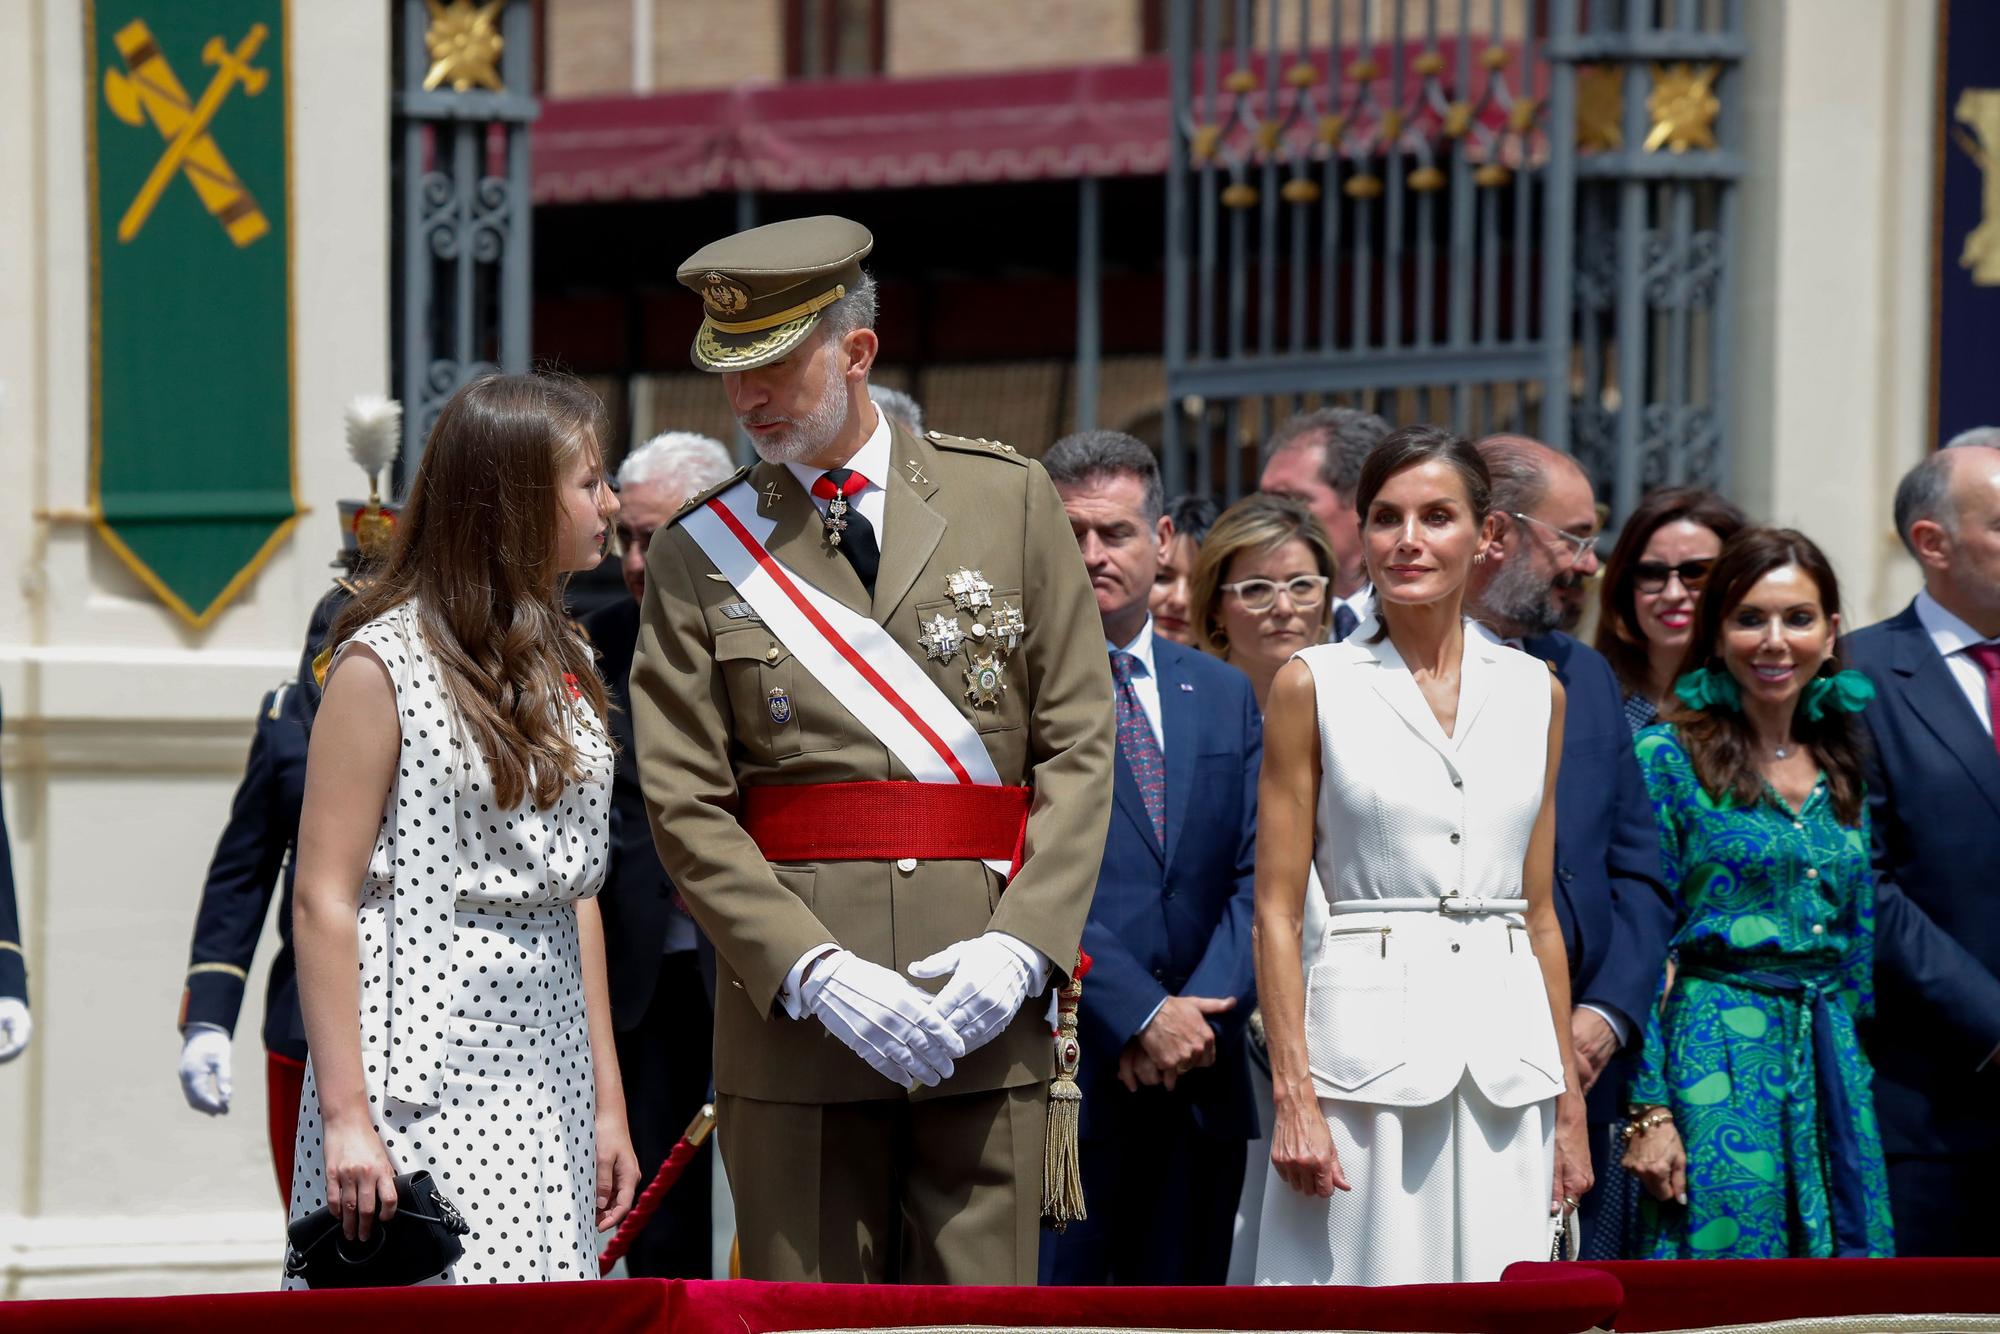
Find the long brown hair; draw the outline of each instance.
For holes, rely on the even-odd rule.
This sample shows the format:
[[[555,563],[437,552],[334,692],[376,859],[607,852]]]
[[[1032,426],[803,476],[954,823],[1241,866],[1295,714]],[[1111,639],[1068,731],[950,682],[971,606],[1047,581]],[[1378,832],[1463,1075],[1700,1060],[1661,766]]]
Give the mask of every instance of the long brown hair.
[[[1817,585],[1823,612],[1830,618],[1840,615],[1840,594],[1835,573],[1821,550],[1800,532],[1788,529],[1748,527],[1724,543],[1697,605],[1694,632],[1679,671],[1683,674],[1704,667],[1726,672],[1718,650],[1723,624],[1759,580],[1774,570],[1795,565]],[[1712,798],[1731,797],[1739,807],[1753,806],[1762,799],[1767,784],[1759,768],[1749,724],[1739,711],[1720,708],[1693,710],[1676,698],[1670,700],[1666,717],[1676,725],[1702,786]],[[1864,791],[1861,743],[1854,715],[1829,709],[1818,721],[1808,720],[1802,710],[1794,714],[1793,735],[1813,750],[1826,775],[1830,797],[1839,822],[1850,827],[1858,822]],[[1821,674],[1837,672],[1842,666],[1837,642]]]
[[[1311,552],[1318,572],[1329,579],[1328,595],[1322,601],[1316,639],[1324,639],[1332,613],[1331,581],[1336,563],[1324,531],[1309,509],[1301,502],[1284,495],[1255,493],[1227,508],[1210,528],[1200,547],[1190,591],[1191,627],[1198,647],[1217,658],[1226,658],[1230,646],[1220,620],[1222,581],[1238,554],[1263,555],[1295,539],[1304,543]]]
[[[566,784],[585,777],[584,764],[570,736],[571,683],[604,719],[606,698],[590,652],[561,611],[562,580],[556,554],[562,478],[580,454],[599,453],[604,413],[599,399],[577,381],[554,375],[490,375],[471,380],[446,402],[432,430],[396,529],[396,542],[375,581],[344,607],[328,639],[339,645],[368,621],[408,602],[431,652],[443,692],[488,765],[498,805],[511,809],[530,796],[540,806],[555,802]]]
[[[1724,543],[1750,524],[1743,511],[1710,490],[1694,487],[1668,487],[1649,492],[1629,515],[1607,562],[1600,585],[1600,616],[1593,646],[1610,661],[1626,693],[1650,693],[1651,668],[1646,641],[1637,621],[1634,567],[1654,533],[1673,522],[1686,520],[1708,529]]]

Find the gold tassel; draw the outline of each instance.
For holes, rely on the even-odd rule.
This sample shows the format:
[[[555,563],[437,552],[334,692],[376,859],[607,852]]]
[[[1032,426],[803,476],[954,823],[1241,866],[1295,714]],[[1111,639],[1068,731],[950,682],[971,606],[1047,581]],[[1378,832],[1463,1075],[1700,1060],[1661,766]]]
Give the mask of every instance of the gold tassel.
[[[1042,1213],[1044,1222],[1057,1232],[1063,1232],[1069,1223],[1087,1218],[1080,1168],[1080,1117],[1082,1093],[1076,1078],[1080,1057],[1077,1013],[1086,965],[1080,956],[1079,965],[1058,996],[1058,1028],[1054,1041],[1056,1071],[1050,1085],[1046,1132]]]

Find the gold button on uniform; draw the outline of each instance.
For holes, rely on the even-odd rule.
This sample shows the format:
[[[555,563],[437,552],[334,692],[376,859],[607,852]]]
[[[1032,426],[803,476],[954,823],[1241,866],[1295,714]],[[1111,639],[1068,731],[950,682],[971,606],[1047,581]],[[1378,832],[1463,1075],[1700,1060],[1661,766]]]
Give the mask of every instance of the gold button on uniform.
[[[781,648],[777,645],[773,643],[767,651],[766,657],[767,661],[775,663],[781,655]]]

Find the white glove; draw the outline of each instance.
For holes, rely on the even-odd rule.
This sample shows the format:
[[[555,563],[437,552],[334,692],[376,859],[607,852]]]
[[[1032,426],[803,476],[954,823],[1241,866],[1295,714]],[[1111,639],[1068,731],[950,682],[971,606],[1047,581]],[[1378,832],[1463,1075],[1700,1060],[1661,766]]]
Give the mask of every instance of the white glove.
[[[843,948],[820,958],[800,988],[804,1009],[884,1077],[905,1088],[918,1084],[934,1087],[953,1074],[955,1058],[964,1055],[965,1046],[928,995],[895,972],[869,962]]]
[[[967,1053],[987,1043],[1010,1023],[1028,995],[1032,977],[1030,965],[1021,955],[1027,947],[992,931],[970,940],[960,942],[908,966],[910,975],[928,979],[950,975],[950,980],[935,999],[937,1007],[962,1040]]]
[[[27,1002],[17,997],[0,997],[0,1063],[11,1061],[25,1050],[30,1040],[33,1025]]]
[[[231,1037],[226,1031],[211,1025],[198,1024],[187,1027],[179,1067],[179,1074],[185,1098],[190,1107],[213,1116],[227,1114],[233,1090],[231,1071]]]

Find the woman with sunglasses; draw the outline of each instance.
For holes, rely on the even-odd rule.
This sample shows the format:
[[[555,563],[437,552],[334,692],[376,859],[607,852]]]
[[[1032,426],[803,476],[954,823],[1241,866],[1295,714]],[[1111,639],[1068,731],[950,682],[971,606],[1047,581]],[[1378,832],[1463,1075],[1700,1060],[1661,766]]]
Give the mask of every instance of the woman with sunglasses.
[[[1623,688],[1627,720],[1634,732],[1659,720],[1692,633],[1699,592],[1724,543],[1748,525],[1747,517],[1734,505],[1705,488],[1675,487],[1649,492],[1627,519],[1607,565],[1600,589],[1601,609],[1594,646],[1611,662]]]
[[[1327,640],[1331,604],[1327,595],[1335,562],[1324,532],[1304,504],[1283,496],[1257,493],[1228,508],[1216,522],[1201,545],[1193,582],[1191,626],[1199,647],[1246,672],[1261,710],[1279,669],[1300,649]]]

